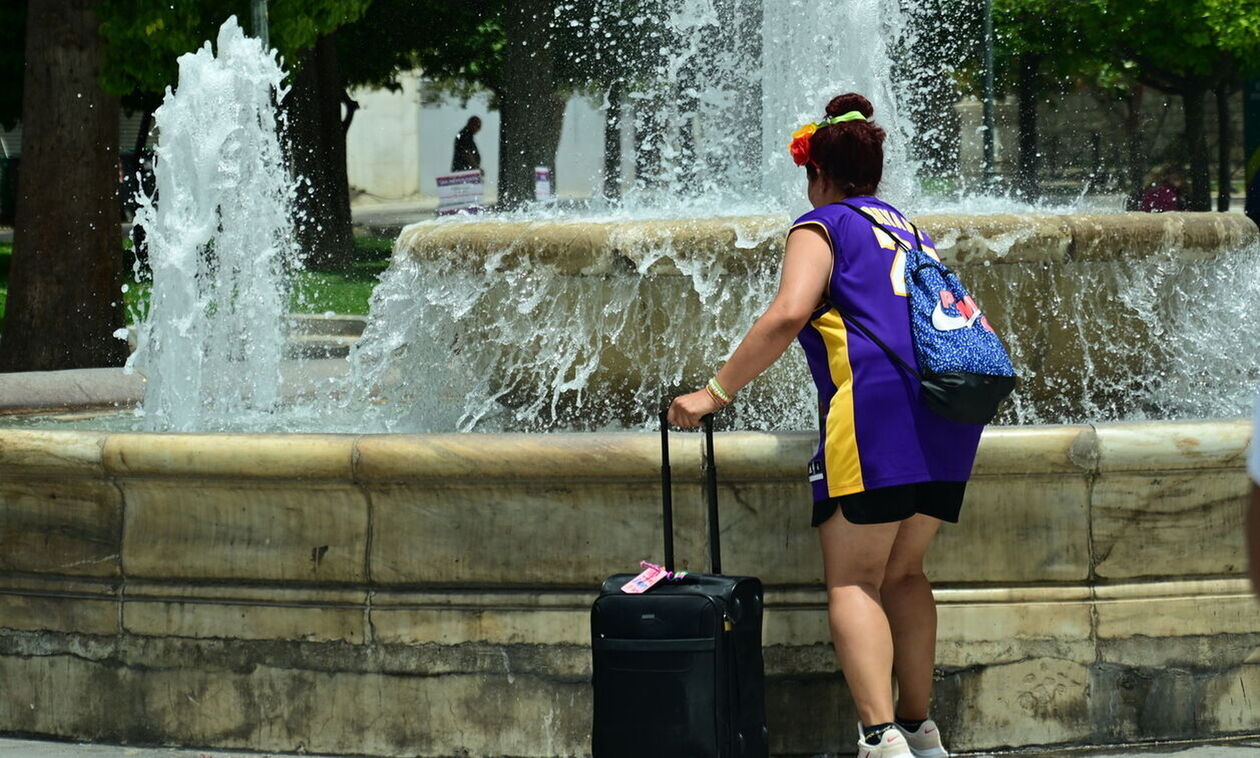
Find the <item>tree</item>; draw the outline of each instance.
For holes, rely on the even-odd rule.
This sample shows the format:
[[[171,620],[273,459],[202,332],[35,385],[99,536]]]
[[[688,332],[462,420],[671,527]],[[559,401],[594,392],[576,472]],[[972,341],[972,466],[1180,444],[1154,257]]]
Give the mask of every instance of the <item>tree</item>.
[[[1205,130],[1206,96],[1209,91],[1237,78],[1236,68],[1255,59],[1260,50],[1260,35],[1253,33],[1260,21],[1260,8],[1247,0],[1091,0],[1081,5],[1080,27],[1097,48],[1109,50],[1115,60],[1132,62],[1134,75],[1140,83],[1181,97],[1185,119],[1184,149],[1189,161],[1190,185],[1189,209],[1205,211],[1210,209],[1209,158]]]
[[[285,118],[287,155],[293,172],[303,179],[297,194],[297,222],[295,226],[299,245],[309,266],[321,269],[343,269],[352,262],[353,242],[345,136],[353,110],[343,120],[342,111],[346,90],[340,67],[334,33],[319,37],[312,48],[301,52],[292,81],[292,87],[283,104]]]
[[[1260,73],[1260,6],[1250,0],[1205,0],[1205,21],[1215,35],[1222,54],[1217,70],[1218,78],[1216,88],[1218,119],[1218,195],[1217,210],[1229,211],[1231,193],[1231,163],[1233,143],[1232,116],[1230,109],[1230,96],[1241,89],[1243,79]]]
[[[23,91],[31,96],[22,99],[23,167],[20,178],[5,334],[0,342],[0,371],[56,370],[121,364],[127,356],[126,342],[112,336],[123,324],[121,247],[119,239],[117,189],[118,96],[108,94],[100,84],[104,46],[92,0],[42,0],[28,5]]]
[[[1046,89],[1054,83],[1080,73],[1095,63],[1092,49],[1082,45],[1063,45],[1062,40],[1074,37],[1076,20],[1071,10],[1052,0],[995,0],[993,6],[995,34],[999,60],[1010,61],[1008,78],[1013,80],[1018,106],[1018,156],[1015,188],[1027,199],[1034,200],[1040,196],[1039,169],[1038,107]]]
[[[334,30],[359,18],[372,0],[271,0],[269,7],[270,42],[293,68],[292,90],[284,102],[288,127],[286,137],[291,163],[309,183],[299,194],[295,227],[300,247],[316,265],[341,265],[353,250],[345,158],[341,106],[344,87],[339,70],[335,42],[329,37]],[[193,51],[215,35],[220,24],[231,14],[242,20],[250,19],[250,0],[184,0],[176,6],[165,0],[101,0],[98,11],[102,19],[102,31],[108,40],[104,77],[106,88],[124,96],[124,102],[149,114],[159,104],[163,91],[177,82],[176,59],[183,53]]]
[[[17,123],[21,116],[23,69],[25,42],[25,3],[16,2],[0,5],[0,80],[5,82],[6,86],[0,89],[0,129],[10,129]]]

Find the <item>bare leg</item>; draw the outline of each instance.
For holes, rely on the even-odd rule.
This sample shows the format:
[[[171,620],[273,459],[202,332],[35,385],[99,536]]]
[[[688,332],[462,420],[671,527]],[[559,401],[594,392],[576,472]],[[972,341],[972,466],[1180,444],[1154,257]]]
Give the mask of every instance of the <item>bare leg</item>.
[[[894,651],[894,670],[898,685],[896,716],[906,720],[927,719],[932,688],[937,626],[936,608],[930,584],[923,572],[923,558],[941,522],[933,517],[917,514],[901,523],[891,551],[880,592],[883,607],[891,629]]]
[[[847,520],[838,512],[819,528],[828,598],[830,628],[836,652],[860,719],[864,725],[893,722],[892,684],[893,640],[888,620],[880,603],[880,590],[887,561],[898,532],[899,523],[856,525]]]

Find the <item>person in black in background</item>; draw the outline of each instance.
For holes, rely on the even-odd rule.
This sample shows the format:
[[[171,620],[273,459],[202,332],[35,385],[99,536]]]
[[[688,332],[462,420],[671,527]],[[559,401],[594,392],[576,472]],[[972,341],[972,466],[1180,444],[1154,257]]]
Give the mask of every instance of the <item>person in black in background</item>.
[[[459,132],[454,143],[454,152],[451,170],[455,172],[481,169],[481,158],[473,137],[481,129],[481,119],[473,115]]]

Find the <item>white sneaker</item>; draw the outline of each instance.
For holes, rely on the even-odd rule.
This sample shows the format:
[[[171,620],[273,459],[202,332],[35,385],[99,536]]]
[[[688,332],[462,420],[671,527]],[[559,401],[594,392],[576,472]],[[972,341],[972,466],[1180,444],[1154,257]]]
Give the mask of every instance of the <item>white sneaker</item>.
[[[895,728],[890,728],[881,735],[881,742],[876,745],[868,745],[863,738],[858,740],[857,758],[912,758],[915,754],[911,751],[905,738],[900,731]]]
[[[911,732],[906,730],[898,724],[895,729],[903,736],[915,758],[949,758],[949,754],[943,746],[938,727],[933,720],[927,719],[919,727],[917,731]]]

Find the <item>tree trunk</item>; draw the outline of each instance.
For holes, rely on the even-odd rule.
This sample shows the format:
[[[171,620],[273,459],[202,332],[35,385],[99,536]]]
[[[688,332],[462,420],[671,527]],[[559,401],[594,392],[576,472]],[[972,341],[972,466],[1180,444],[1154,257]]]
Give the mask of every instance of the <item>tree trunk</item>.
[[[499,207],[516,208],[532,200],[534,196],[534,167],[540,166],[554,167],[564,103],[554,89],[554,56],[550,41],[550,21],[554,16],[554,0],[516,0],[506,4],[504,19],[507,37],[504,53],[504,78],[498,90],[501,114],[498,201]]]
[[[1217,85],[1216,98],[1218,121],[1218,182],[1217,211],[1226,212],[1230,210],[1231,198],[1233,128],[1229,99],[1232,89],[1231,82],[1226,78]]]
[[[1019,145],[1017,175],[1017,187],[1024,200],[1035,201],[1039,196],[1038,170],[1039,166],[1037,109],[1039,92],[1038,79],[1039,56],[1024,53],[1018,61],[1017,95],[1018,99],[1018,141]]]
[[[0,344],[0,371],[52,370],[121,365],[127,357],[127,343],[112,335],[124,325],[122,294],[122,243],[119,223],[118,182],[119,98],[105,94],[99,84],[104,43],[98,32],[99,22],[92,11],[93,0],[42,0],[28,5],[24,82],[22,160],[5,331]]]
[[[310,266],[323,269],[345,269],[352,263],[354,251],[346,158],[346,134],[342,114],[342,101],[345,94],[344,82],[338,63],[335,39],[331,33],[319,39],[313,48],[301,54],[291,90],[283,101],[287,122],[287,148],[292,172],[306,180],[301,183],[295,209],[295,229],[300,248]]]
[[[606,198],[613,200],[619,199],[621,191],[621,143],[622,81],[618,79],[613,81],[608,90],[608,109],[606,114],[604,132],[604,178],[603,191]]]
[[[1125,131],[1127,158],[1126,184],[1129,190],[1126,206],[1127,210],[1137,210],[1141,196],[1144,190],[1144,182],[1147,169],[1147,159],[1145,145],[1144,86],[1139,84],[1131,89],[1126,99]]]
[[[1211,206],[1210,189],[1210,173],[1208,151],[1205,135],[1205,113],[1206,87],[1200,86],[1197,82],[1181,92],[1185,116],[1185,148],[1189,158],[1190,190],[1187,209],[1193,211],[1209,211]]]

